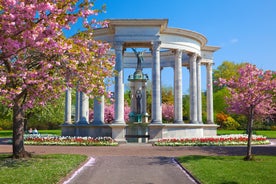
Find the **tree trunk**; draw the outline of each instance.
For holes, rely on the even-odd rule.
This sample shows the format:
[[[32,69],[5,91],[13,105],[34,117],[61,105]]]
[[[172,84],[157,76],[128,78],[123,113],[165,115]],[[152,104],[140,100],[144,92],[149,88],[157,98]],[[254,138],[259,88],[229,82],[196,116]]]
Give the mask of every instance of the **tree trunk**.
[[[26,152],[24,146],[24,111],[22,107],[20,105],[16,104],[15,104],[13,108],[13,158],[19,158],[30,157],[30,153]]]
[[[254,114],[253,109],[251,106],[250,113],[248,124],[247,130],[248,134],[247,150],[247,154],[245,158],[245,160],[252,160],[252,147],[251,143],[252,139],[252,130],[254,118]]]

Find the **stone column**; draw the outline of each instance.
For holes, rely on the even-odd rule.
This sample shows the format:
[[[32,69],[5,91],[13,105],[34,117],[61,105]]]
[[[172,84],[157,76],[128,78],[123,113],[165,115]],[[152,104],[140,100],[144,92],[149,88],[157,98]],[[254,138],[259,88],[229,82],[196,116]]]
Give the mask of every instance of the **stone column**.
[[[197,101],[198,113],[197,111],[198,117],[198,123],[202,124],[203,123],[202,120],[202,100],[201,85],[201,58],[198,58],[196,62],[197,66],[196,65],[197,69]]]
[[[174,123],[180,124],[183,123],[183,119],[182,104],[183,103],[182,100],[182,51],[180,50],[176,50],[175,56],[174,75]]]
[[[80,114],[79,118],[80,118],[78,123],[83,124],[88,124],[89,122],[89,98],[84,92],[80,92]]]
[[[68,87],[67,86],[65,97],[65,119],[64,123],[69,124],[71,124],[72,123],[71,118],[72,113],[71,112],[71,89]]]
[[[78,91],[78,87],[76,90],[76,97],[75,112],[75,123],[78,123],[80,119],[80,92]]]
[[[152,56],[153,61],[152,64],[152,119],[151,123],[154,124],[161,124],[162,122],[162,117],[161,98],[161,94],[160,75],[160,46],[161,42],[159,41],[155,41],[154,43],[153,41]]]
[[[143,114],[147,113],[147,103],[146,98],[147,100],[146,95],[146,86],[144,83],[142,86],[142,114],[145,115]]]
[[[116,60],[115,67],[116,72],[117,70],[117,75],[115,78],[115,119],[113,123],[116,124],[125,124],[124,117],[124,92],[123,73],[123,42],[115,42],[114,44],[116,57],[115,62]]]
[[[195,124],[199,123],[198,122],[197,109],[197,87],[196,70],[196,65],[197,55],[194,53],[190,55],[189,63],[190,73],[190,123]]]
[[[136,110],[135,106],[136,102],[135,97],[135,87],[133,82],[130,82],[130,90],[131,88],[130,93],[131,97],[130,95],[131,103],[131,111],[134,112],[135,112],[135,108]]]
[[[207,122],[208,124],[212,124],[214,123],[213,112],[213,90],[212,73],[212,63],[208,63],[206,66],[207,70]]]
[[[94,119],[92,123],[94,125],[100,125],[104,124],[104,96],[99,97],[101,98],[96,98],[95,96],[94,101]]]

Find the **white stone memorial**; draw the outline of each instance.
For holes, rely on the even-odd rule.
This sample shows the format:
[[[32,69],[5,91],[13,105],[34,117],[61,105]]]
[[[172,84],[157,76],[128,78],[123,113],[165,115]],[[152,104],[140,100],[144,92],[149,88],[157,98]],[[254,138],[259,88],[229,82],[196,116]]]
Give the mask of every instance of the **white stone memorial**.
[[[87,113],[88,113],[86,96],[82,93],[77,95],[76,114],[76,119],[74,125],[69,118],[71,115],[71,91],[67,90],[66,95],[65,122],[62,126],[62,134],[73,136],[109,136],[120,142],[126,142],[126,136],[129,125],[124,119],[124,69],[129,68],[151,68],[152,71],[150,80],[152,84],[152,100],[150,117],[140,119],[142,123],[146,123],[147,130],[140,136],[143,138],[147,137],[146,142],[153,142],[159,139],[166,138],[176,138],[197,137],[212,136],[216,135],[217,126],[214,122],[213,113],[212,68],[213,62],[213,53],[220,48],[206,45],[208,40],[201,34],[187,30],[175,28],[168,28],[168,19],[111,19],[107,28],[102,28],[94,30],[94,39],[110,43],[116,57],[115,62],[115,68],[119,74],[115,78],[115,118],[113,124],[105,124],[103,115],[104,105],[103,100],[97,104],[94,114],[94,122],[89,123]],[[174,69],[174,121],[169,124],[162,124],[162,118],[161,75],[161,68],[170,67]],[[134,85],[131,83],[132,94],[135,98],[131,105],[136,114],[146,114],[146,102],[145,83],[141,82]],[[189,80],[190,110],[190,122],[183,122],[182,107],[182,67],[187,67],[189,70],[189,79],[183,80]],[[201,81],[201,68],[204,65],[206,69],[207,109],[207,122],[202,122]],[[128,52],[132,48],[137,48],[149,51],[143,53],[143,62],[137,63],[137,53],[132,51]],[[149,122],[146,122],[147,118]]]

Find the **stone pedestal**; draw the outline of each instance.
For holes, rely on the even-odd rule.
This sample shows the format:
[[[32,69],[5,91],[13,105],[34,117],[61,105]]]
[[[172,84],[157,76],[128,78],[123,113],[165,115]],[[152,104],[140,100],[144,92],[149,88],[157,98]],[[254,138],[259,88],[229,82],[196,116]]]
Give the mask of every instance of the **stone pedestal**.
[[[130,123],[126,128],[126,139],[128,143],[132,143],[130,142],[137,143],[147,143],[148,141],[149,136],[148,133],[148,124],[144,123]]]
[[[126,143],[125,134],[126,130],[126,126],[128,125],[124,124],[111,124],[110,126],[112,130],[112,138],[116,141],[120,143]]]
[[[152,124],[152,123],[148,126],[150,138],[149,142],[154,142],[158,140],[158,139],[162,139],[163,137],[163,129],[165,125],[163,124]]]
[[[61,135],[64,136],[76,136],[75,133],[75,126],[76,125],[72,124],[65,123],[61,125]]]

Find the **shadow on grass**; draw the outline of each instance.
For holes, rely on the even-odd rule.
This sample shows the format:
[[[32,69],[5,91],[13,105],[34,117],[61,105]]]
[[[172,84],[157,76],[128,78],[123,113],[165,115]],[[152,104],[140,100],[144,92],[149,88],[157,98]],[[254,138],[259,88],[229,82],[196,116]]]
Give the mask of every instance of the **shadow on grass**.
[[[245,156],[246,154],[247,147],[245,146],[209,146],[204,147],[197,147],[197,149],[210,154],[222,155],[237,156]],[[252,149],[252,154],[255,155],[276,155],[276,146],[253,146]]]
[[[226,161],[227,160],[231,160],[230,158],[217,156],[205,156],[197,155],[193,155],[191,156],[187,156],[178,158],[178,161],[181,163],[187,163],[201,160],[205,159],[212,160],[222,160]]]
[[[2,168],[6,167],[8,168],[12,168],[23,167],[32,165],[32,162],[30,158],[26,159],[14,159],[13,160],[12,155],[2,154],[0,154],[0,167]]]

